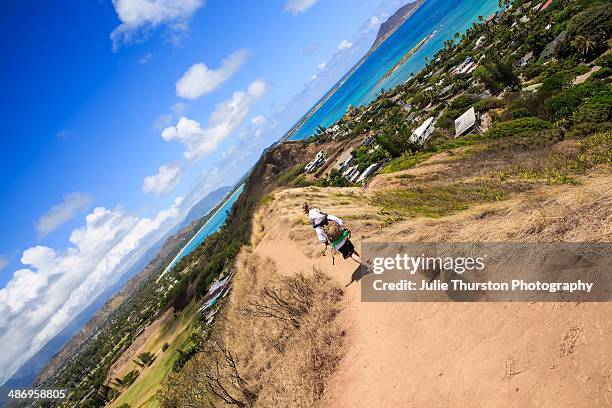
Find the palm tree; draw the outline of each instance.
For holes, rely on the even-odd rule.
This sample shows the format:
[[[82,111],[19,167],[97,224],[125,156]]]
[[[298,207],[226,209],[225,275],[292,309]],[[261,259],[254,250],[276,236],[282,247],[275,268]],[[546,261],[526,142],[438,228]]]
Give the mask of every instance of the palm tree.
[[[596,42],[590,38],[582,35],[577,35],[573,42],[573,46],[578,50],[583,57],[586,57],[596,46]]]

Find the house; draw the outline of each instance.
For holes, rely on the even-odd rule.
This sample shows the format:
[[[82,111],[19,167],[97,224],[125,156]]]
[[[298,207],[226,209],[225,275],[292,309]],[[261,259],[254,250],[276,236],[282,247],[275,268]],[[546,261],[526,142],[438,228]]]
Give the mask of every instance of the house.
[[[477,63],[473,61],[471,57],[467,57],[463,62],[455,67],[451,70],[451,73],[456,75],[459,74],[464,74],[473,72],[478,66],[478,64]]]
[[[539,10],[539,12],[543,12],[544,11],[552,4],[553,0],[549,0],[545,2]]]
[[[532,51],[531,51],[527,53],[518,61],[517,66],[519,67],[523,67],[528,64],[528,62],[532,59],[534,55]]]
[[[349,168],[343,173],[342,174],[348,181],[353,182],[358,178],[360,173],[357,167],[358,166],[353,166]]]
[[[326,161],[325,153],[321,150],[316,155],[314,160],[308,163],[305,167],[306,174],[307,173],[311,173],[323,165]]]
[[[338,170],[341,173],[348,169],[350,165],[353,161],[354,157],[351,150],[347,150],[347,151],[343,153],[337,161],[335,166]]]
[[[482,36],[478,38],[474,47],[473,50],[474,51],[481,48],[484,45],[484,41],[486,37],[483,34]]]
[[[362,182],[366,179],[365,178],[374,173],[380,166],[380,161],[369,166],[359,177],[356,181],[358,182]]]
[[[559,44],[564,41],[567,35],[566,31],[561,31],[555,38],[555,39],[548,43],[540,55],[538,59],[543,60],[548,59],[554,57],[554,56],[558,49]]]
[[[372,135],[366,137],[362,143],[361,142],[361,146],[372,146],[375,142],[376,144],[376,137]]]
[[[421,144],[427,140],[433,131],[434,129],[433,122],[435,118],[431,117],[426,120],[416,129],[413,132],[409,139],[413,143]]]
[[[497,17],[498,13],[499,12],[496,12],[491,15],[485,20],[485,24],[489,24],[490,23]]]
[[[478,116],[473,106],[465,112],[455,120],[455,138],[463,135],[467,133],[472,130],[476,129],[478,125]]]

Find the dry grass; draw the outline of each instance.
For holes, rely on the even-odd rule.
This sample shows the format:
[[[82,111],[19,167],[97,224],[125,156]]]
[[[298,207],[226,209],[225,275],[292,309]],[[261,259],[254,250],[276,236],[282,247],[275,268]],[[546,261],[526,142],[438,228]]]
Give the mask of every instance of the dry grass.
[[[336,320],[342,293],[326,276],[316,270],[309,274],[278,274],[271,259],[262,259],[245,248],[235,263],[238,270],[229,304],[213,330],[213,337],[207,340],[208,348],[190,361],[180,373],[171,375],[161,398],[163,406],[192,406],[305,407],[315,407],[322,396],[325,385],[342,356],[342,332]]]

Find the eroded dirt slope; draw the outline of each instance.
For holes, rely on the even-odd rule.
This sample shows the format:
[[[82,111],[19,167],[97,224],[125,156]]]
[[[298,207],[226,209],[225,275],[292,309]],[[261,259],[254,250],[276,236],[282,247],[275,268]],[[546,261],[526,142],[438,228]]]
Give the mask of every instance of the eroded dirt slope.
[[[609,241],[612,237],[612,176],[601,168],[579,177],[577,185],[553,185],[538,183],[518,183],[500,199],[474,202],[436,218],[415,215],[397,216],[375,204],[378,193],[398,188],[408,188],[420,178],[447,183],[464,182],[495,169],[494,160],[480,170],[451,172],[455,158],[441,154],[402,174],[378,176],[367,189],[293,189],[276,192],[272,203],[257,213],[253,233],[254,255],[272,260],[282,274],[307,273],[315,268],[329,275],[344,291],[339,321],[344,333],[344,356],[326,387],[322,405],[332,407],[480,407],[568,406],[577,407],[609,406],[612,402],[612,304],[576,303],[361,303],[359,282],[353,281],[354,263],[337,259],[334,267],[329,256],[321,256],[321,248],[299,208],[302,202],[307,201],[345,219],[352,231],[355,241],[513,241]]]

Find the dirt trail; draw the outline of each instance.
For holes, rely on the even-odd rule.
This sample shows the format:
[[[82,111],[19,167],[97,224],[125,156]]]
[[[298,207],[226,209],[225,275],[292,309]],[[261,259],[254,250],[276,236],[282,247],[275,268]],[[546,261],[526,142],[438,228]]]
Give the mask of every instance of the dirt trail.
[[[346,334],[345,355],[326,389],[323,405],[330,407],[589,407],[612,406],[612,304],[524,303],[361,303],[359,282],[349,283],[356,265],[338,258],[334,267],[329,256],[322,257],[312,229],[304,223],[298,205],[306,199],[347,220],[356,240],[393,241],[445,240],[456,241],[502,240],[527,241],[610,241],[612,220],[612,177],[608,175],[587,178],[580,187],[566,186],[549,187],[499,203],[482,205],[443,219],[410,219],[381,229],[376,210],[368,205],[361,190],[350,190],[341,197],[329,198],[324,190],[296,189],[275,193],[275,201],[259,213],[255,231],[255,254],[274,259],[280,273],[309,272],[315,267],[329,274],[345,291],[340,319]]]

